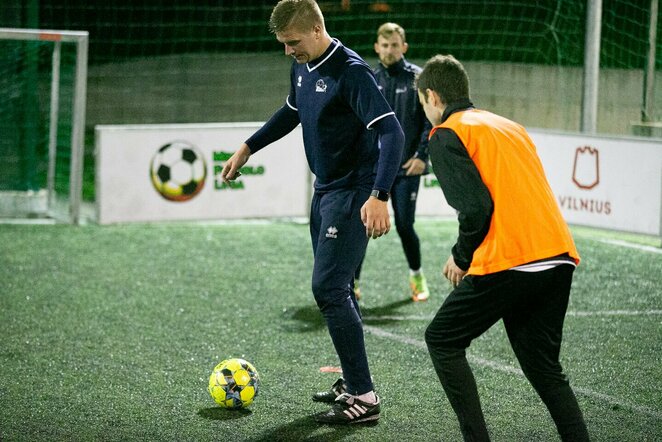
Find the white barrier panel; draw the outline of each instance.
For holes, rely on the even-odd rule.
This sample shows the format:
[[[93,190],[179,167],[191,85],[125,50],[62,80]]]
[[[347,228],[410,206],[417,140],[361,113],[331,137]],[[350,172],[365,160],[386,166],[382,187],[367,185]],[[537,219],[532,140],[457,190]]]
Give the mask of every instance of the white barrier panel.
[[[232,188],[223,184],[219,175],[225,160],[263,123],[230,123],[221,124],[97,126],[96,193],[98,223],[103,224],[117,222],[246,218],[259,217],[302,217],[308,214],[312,180],[305,158],[300,127],[291,133],[254,155],[242,171],[243,175]],[[662,204],[662,142],[656,139],[603,137],[547,132],[533,129],[529,131],[536,145],[550,184],[565,218],[569,223],[660,236]],[[455,212],[446,202],[435,176],[433,172],[421,178],[417,206],[417,216],[454,216]],[[163,178],[188,172],[181,165],[171,164],[173,152],[179,151],[197,152],[205,166],[206,176],[201,186],[197,177],[181,192],[171,181],[163,185]],[[191,158],[193,175],[201,168],[198,158]],[[159,174],[159,166],[165,166],[166,173]]]
[[[661,236],[662,166],[662,141],[658,139],[601,137],[578,134],[564,134],[530,130],[530,134],[537,147],[550,184],[565,218],[569,224],[573,224]]]
[[[422,176],[420,182],[416,210],[416,216],[456,216],[456,212],[446,201],[435,174],[432,172],[427,175]]]
[[[583,225],[608,229],[662,236],[662,140],[635,137],[623,138],[590,136],[579,134],[562,134],[533,129],[528,131],[536,144],[545,172],[565,218],[570,224]],[[434,173],[422,177],[417,206],[417,215],[428,216],[455,216],[455,211],[446,203]]]
[[[311,183],[302,143],[300,126],[285,137],[252,156],[242,171],[242,175],[230,188],[219,179],[222,166],[229,157],[262,123],[227,124],[137,125],[96,126],[96,187],[97,219],[100,224],[141,221],[220,219],[262,217],[290,217],[307,216]]]

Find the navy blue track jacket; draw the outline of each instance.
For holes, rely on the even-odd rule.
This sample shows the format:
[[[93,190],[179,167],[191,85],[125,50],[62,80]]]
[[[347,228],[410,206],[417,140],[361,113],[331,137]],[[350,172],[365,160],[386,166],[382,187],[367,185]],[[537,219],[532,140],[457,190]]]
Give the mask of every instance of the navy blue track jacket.
[[[428,163],[428,136],[431,126],[418,100],[417,90],[414,83],[416,75],[421,71],[420,67],[408,61],[403,57],[400,61],[388,67],[384,67],[380,62],[374,70],[375,76],[379,87],[395,114],[405,134],[405,143],[401,164],[403,164],[414,155],[423,161]],[[399,175],[404,175],[406,171],[400,168]]]

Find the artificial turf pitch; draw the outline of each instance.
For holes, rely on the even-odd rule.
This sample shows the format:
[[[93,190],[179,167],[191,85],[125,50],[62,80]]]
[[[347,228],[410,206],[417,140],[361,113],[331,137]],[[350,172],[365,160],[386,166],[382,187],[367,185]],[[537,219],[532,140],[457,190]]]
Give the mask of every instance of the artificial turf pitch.
[[[423,263],[432,294],[426,303],[409,302],[406,264],[396,231],[370,243],[362,277],[363,309],[369,363],[383,407],[379,424],[342,427],[319,426],[310,416],[326,407],[310,400],[311,393],[330,386],[338,375],[320,372],[320,367],[338,365],[328,334],[310,292],[312,257],[307,225],[289,222],[184,223],[73,227],[65,225],[0,225],[0,441],[156,440],[161,441],[460,441],[457,421],[436,377],[423,342],[423,331],[451,288],[440,274],[458,228],[454,221],[419,219],[416,226],[422,241]],[[594,441],[662,441],[662,256],[656,239],[573,227],[582,262],[576,272],[566,321],[561,360],[576,392]],[[558,441],[551,418],[521,373],[500,323],[471,345],[468,356],[475,373],[488,426],[494,441]],[[255,403],[247,410],[229,411],[216,406],[205,389],[210,373],[220,359],[242,357],[256,365],[263,383]]]

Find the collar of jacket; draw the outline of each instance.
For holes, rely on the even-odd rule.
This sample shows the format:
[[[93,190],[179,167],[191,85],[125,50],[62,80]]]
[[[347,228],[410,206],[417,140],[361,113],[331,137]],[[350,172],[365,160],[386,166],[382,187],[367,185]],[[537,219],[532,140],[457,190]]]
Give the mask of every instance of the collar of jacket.
[[[448,104],[442,115],[441,122],[445,122],[449,117],[452,114],[459,111],[469,109],[473,109],[474,107],[473,103],[467,98],[465,98]]]
[[[405,60],[403,56],[399,61],[387,67],[383,66],[388,75],[392,77],[392,76],[396,76],[400,74],[405,68]]]

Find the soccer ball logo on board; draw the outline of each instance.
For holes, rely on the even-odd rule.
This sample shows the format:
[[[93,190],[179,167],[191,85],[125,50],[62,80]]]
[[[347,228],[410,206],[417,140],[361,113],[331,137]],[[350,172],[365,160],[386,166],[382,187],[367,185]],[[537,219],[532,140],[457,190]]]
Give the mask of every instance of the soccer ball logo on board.
[[[185,141],[174,141],[163,146],[159,149],[152,159],[150,167],[150,176],[153,186],[160,195],[167,200],[177,202],[188,201],[197,195],[204,187],[207,172],[203,154],[193,145]]]

